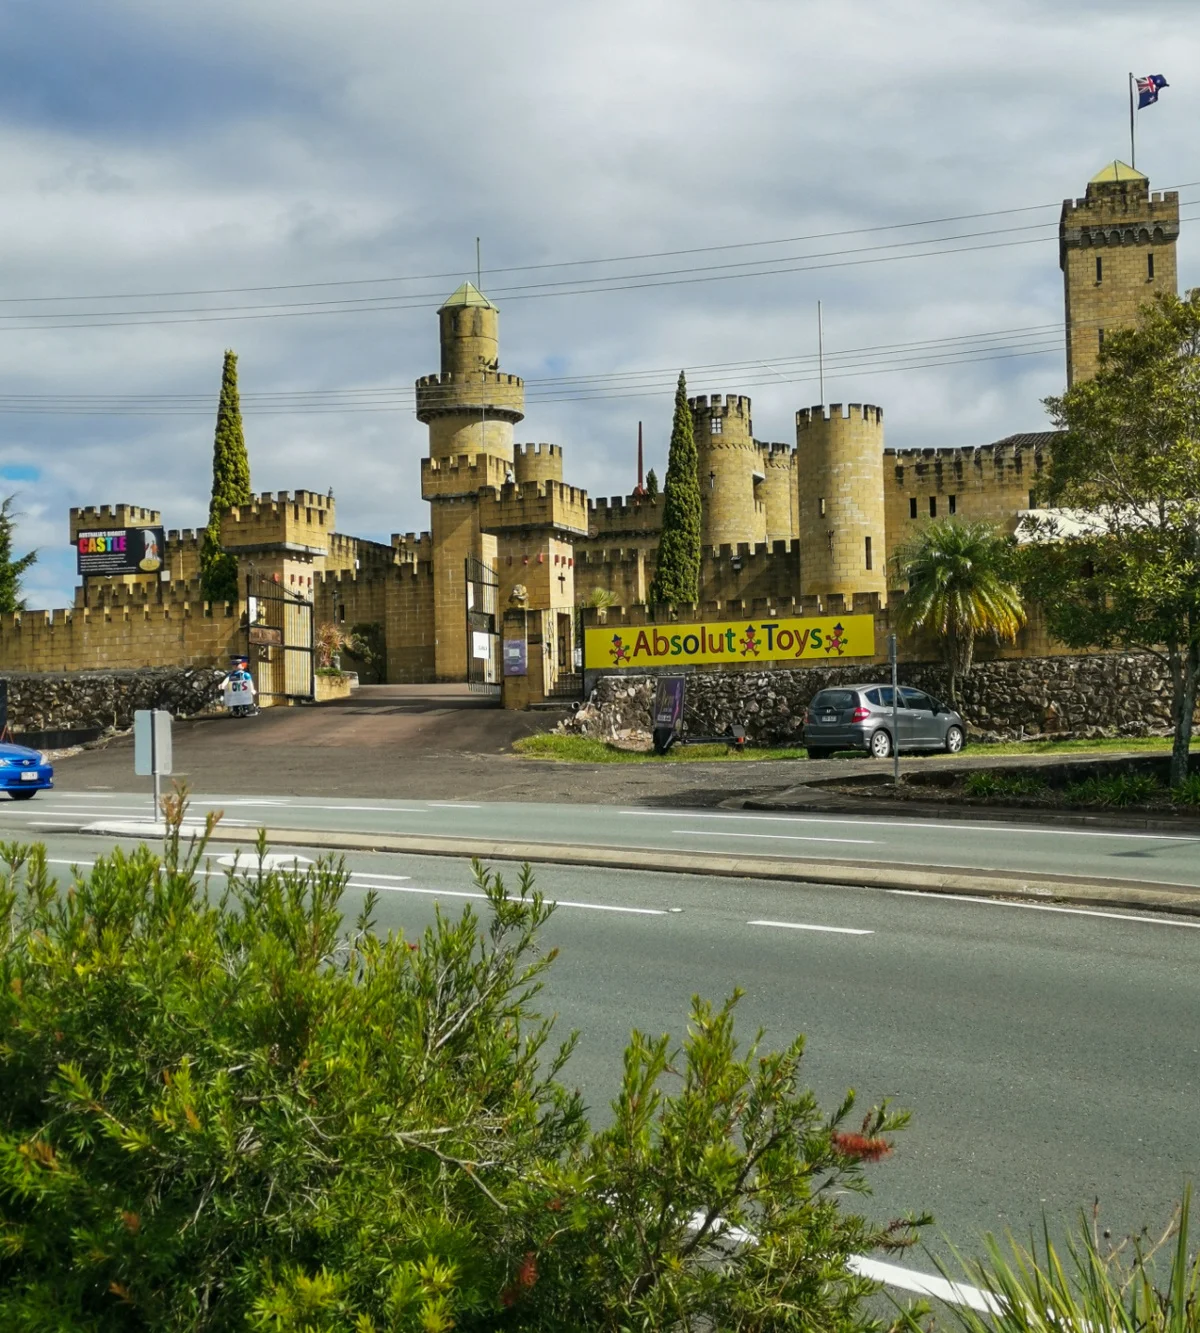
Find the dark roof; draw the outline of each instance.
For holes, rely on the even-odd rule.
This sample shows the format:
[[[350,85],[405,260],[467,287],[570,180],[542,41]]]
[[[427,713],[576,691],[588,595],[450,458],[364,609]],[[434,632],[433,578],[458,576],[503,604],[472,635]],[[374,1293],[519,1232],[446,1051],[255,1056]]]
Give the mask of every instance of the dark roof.
[[[1061,433],[1052,429],[1047,431],[1017,433],[992,443],[991,447],[1007,446],[1019,449],[1037,449],[1048,445]]]

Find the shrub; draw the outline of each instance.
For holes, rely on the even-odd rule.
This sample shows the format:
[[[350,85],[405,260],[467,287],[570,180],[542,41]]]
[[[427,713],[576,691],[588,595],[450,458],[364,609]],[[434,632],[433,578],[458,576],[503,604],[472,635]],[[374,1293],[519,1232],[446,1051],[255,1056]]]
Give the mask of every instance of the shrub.
[[[1046,782],[1034,775],[1007,774],[986,770],[977,770],[966,775],[963,785],[966,794],[979,797],[1032,797],[1042,795],[1046,792]]]
[[[1171,800],[1176,804],[1188,806],[1200,806],[1200,773],[1190,775],[1182,782],[1170,789]]]
[[[1186,1189],[1175,1219],[1157,1243],[1146,1247],[1139,1236],[1102,1249],[1095,1219],[1082,1218],[1078,1234],[1067,1239],[1065,1255],[1059,1253],[1044,1230],[1041,1249],[1022,1246],[1010,1236],[1004,1248],[989,1235],[986,1261],[958,1261],[968,1281],[993,1296],[992,1309],[982,1313],[967,1306],[949,1307],[953,1321],[965,1333],[1200,1333],[1200,1252],[1189,1253],[1190,1191]],[[1175,1238],[1165,1274],[1155,1265],[1156,1253]],[[905,1311],[901,1319],[911,1333],[926,1333],[912,1311]],[[953,1281],[947,1266],[937,1261],[943,1275]]]
[[[1148,774],[1125,773],[1108,776],[1093,776],[1067,786],[1064,790],[1064,797],[1069,803],[1112,807],[1121,807],[1146,804],[1154,799],[1162,790],[1156,778]]]
[[[881,1105],[848,1130],[853,1093],[830,1115],[799,1084],[802,1038],[778,1052],[736,1049],[732,999],[718,1009],[696,998],[684,1046],[634,1033],[610,1129],[589,1131],[579,1096],[558,1082],[573,1041],[550,1052],[551,1024],[533,1004],[554,952],[542,953],[537,936],[552,912],[524,868],[516,893],[478,864],[474,875],[487,915],[441,916],[416,940],[374,928],[374,894],[351,923],[340,914],[347,875],[339,860],[275,871],[259,856],[212,888],[200,872],[203,846],[181,850],[182,801],[174,799],[165,856],[116,850],[63,890],[49,878],[44,849],[0,845],[0,1205],[0,1329],[255,1330],[271,1333],[666,1327],[881,1329],[862,1302],[875,1287],[848,1269],[851,1254],[910,1244],[920,1217],[878,1227],[842,1208],[908,1118]]]

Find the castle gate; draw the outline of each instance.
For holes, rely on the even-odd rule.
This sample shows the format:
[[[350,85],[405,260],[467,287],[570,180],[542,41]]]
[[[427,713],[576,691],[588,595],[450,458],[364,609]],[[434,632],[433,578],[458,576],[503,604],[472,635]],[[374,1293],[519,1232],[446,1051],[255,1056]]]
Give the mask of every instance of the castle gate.
[[[312,602],[261,575],[257,580],[247,576],[248,609],[246,637],[247,654],[259,705],[263,707],[313,701],[315,695],[315,635]]]
[[[466,613],[466,678],[471,691],[500,698],[500,639],[497,621],[497,575],[491,566],[469,555],[465,562]]]

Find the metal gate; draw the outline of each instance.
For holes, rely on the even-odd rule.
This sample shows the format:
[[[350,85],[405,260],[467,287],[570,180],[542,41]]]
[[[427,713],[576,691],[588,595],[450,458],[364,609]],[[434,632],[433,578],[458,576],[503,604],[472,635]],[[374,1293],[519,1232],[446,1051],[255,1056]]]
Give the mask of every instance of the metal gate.
[[[497,595],[498,581],[495,571],[485,563],[473,557],[467,557],[465,563],[466,615],[466,676],[469,688],[473,691],[500,697],[500,639],[497,623]]]
[[[312,602],[267,578],[247,576],[247,653],[260,707],[311,701],[315,698],[315,634]]]

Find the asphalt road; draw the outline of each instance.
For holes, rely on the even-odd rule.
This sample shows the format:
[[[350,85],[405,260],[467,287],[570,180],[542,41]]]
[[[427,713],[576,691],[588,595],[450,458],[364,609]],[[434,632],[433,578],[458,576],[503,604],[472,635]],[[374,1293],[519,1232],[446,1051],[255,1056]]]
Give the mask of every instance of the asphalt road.
[[[944,823],[924,818],[806,815],[706,809],[623,808],[603,805],[436,801],[208,794],[192,797],[192,814],[222,809],[225,824],[304,831],[329,830],[479,838],[718,855],[760,854],[802,862],[809,861],[1018,873],[1194,887],[1200,885],[1200,835],[949,820]],[[88,827],[135,833],[148,824],[153,803],[149,794],[54,790],[26,803],[0,802],[0,838],[23,829],[39,834],[57,829]]]
[[[620,1076],[622,1051],[631,1028],[682,1035],[692,993],[719,1000],[739,985],[747,991],[738,1019],[744,1039],[765,1026],[769,1045],[807,1034],[806,1079],[827,1106],[853,1085],[864,1107],[886,1095],[914,1112],[914,1127],[899,1136],[894,1156],[871,1172],[876,1197],[862,1204],[880,1218],[929,1207],[944,1238],[971,1250],[981,1230],[1010,1228],[1027,1236],[1046,1210],[1055,1228],[1100,1198],[1103,1223],[1120,1232],[1163,1222],[1200,1157],[1200,922],[1041,905],[955,899],[873,890],[546,866],[537,870],[537,886],[561,904],[545,930],[545,943],[561,948],[543,999],[565,1032],[577,1027],[582,1039],[567,1071],[603,1122]],[[378,924],[416,934],[432,920],[436,905],[453,914],[474,901],[468,866],[454,859],[354,853],[345,908],[352,915],[369,888],[379,891]],[[109,844],[102,838],[43,831],[56,871],[91,860]],[[1186,856],[1148,840],[1153,856],[1184,874]],[[1083,839],[1070,841],[1077,857],[1114,855]],[[427,828],[443,818],[428,808],[418,816]],[[905,1264],[930,1270],[929,1259],[912,1253]],[[1,837],[14,836],[8,808]]]

